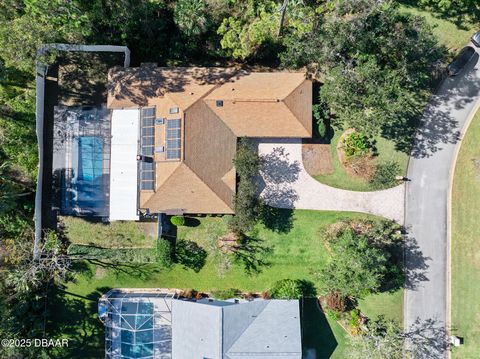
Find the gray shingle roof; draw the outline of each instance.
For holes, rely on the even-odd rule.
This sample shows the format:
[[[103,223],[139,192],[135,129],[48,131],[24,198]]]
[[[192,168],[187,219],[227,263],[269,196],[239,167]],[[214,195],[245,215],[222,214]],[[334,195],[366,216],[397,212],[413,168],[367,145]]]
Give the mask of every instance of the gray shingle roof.
[[[203,300],[198,302],[174,301],[172,305],[172,354],[175,359],[238,359],[242,358],[259,359],[266,359],[282,357],[292,359],[301,359],[301,338],[299,304],[297,300],[260,300],[240,303],[236,304],[228,301],[213,301]]]

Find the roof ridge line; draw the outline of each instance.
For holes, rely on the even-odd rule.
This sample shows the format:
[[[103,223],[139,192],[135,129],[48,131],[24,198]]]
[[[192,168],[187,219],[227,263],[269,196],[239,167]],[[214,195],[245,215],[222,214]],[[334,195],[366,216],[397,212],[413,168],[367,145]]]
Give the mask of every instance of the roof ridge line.
[[[266,304],[262,307],[260,312],[256,314],[254,318],[249,324],[240,334],[236,340],[232,344],[225,352],[226,354],[230,356],[230,353],[229,349],[231,349],[253,323],[257,320],[259,316],[265,309],[269,304],[271,302],[268,300],[264,300],[261,302],[266,302]],[[222,337],[222,343],[223,341],[223,335]],[[222,307],[222,311],[223,313],[223,309]],[[247,303],[242,303],[245,304]]]
[[[305,76],[302,81],[295,87],[282,99],[281,99],[282,101],[289,97],[292,93],[302,85],[303,85],[303,83],[307,80],[308,80]]]
[[[305,78],[299,85],[295,87],[295,89],[290,92],[285,98],[281,100],[282,104],[283,102],[287,108],[292,115],[298,120],[298,118],[292,110],[288,104],[288,103],[284,101],[293,94],[292,93],[296,90],[302,85],[304,84],[304,83],[307,79]],[[308,133],[309,131],[301,121],[298,121],[301,125],[307,132]]]
[[[191,107],[199,101],[202,100],[212,92],[218,88],[222,86],[230,79],[236,74],[240,71],[237,70],[234,72],[229,76],[225,79],[220,80],[219,83],[216,84],[195,101],[183,110],[185,116],[185,112]]]
[[[229,204],[226,203],[223,199],[219,197],[215,190],[202,179],[187,163],[183,161],[182,164],[184,164],[197,178],[211,190],[211,192],[215,194],[215,196],[229,208],[234,209],[232,208],[231,208]]]
[[[215,190],[200,177],[201,176],[187,164],[185,160],[182,162],[201,180],[215,195],[218,198],[229,208],[234,209],[227,203],[221,198],[218,195]],[[203,101],[206,107],[211,113],[216,118],[231,132],[233,136],[237,139],[238,137],[232,130],[225,122],[222,118],[217,115],[208,105],[205,101],[203,97],[202,98],[198,99]],[[223,182],[222,178],[227,173],[232,170],[230,169],[219,179]],[[235,167],[232,161],[232,165],[233,169]],[[236,190],[233,192],[236,193]],[[198,101],[194,102],[197,103]]]
[[[170,179],[174,174],[175,173],[179,170],[183,162],[184,161],[180,161],[180,165],[176,167],[162,183],[163,184],[158,187],[160,187]],[[152,199],[153,195],[146,201],[146,202],[144,206],[147,207],[147,205],[150,201]],[[155,188],[154,193],[158,192],[157,191],[157,188]],[[157,185],[156,180],[155,178],[155,185]]]

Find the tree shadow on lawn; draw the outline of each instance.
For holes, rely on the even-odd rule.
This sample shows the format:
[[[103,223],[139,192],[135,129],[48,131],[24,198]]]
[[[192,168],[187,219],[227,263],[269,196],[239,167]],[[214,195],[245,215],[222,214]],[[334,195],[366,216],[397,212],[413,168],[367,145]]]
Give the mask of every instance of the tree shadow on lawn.
[[[306,359],[327,359],[331,357],[338,345],[338,343],[324,313],[321,311],[316,298],[306,298],[301,301],[301,316],[302,338],[302,348]]]
[[[193,270],[198,273],[202,269],[206,262],[207,255],[208,255],[207,251],[196,243],[196,242],[184,240],[180,240],[175,242],[175,250],[174,252],[175,262],[180,264],[186,268],[189,268]]]
[[[48,318],[46,330],[48,338],[69,338],[69,343],[68,347],[54,349],[54,357],[61,358],[91,358],[104,356],[105,345],[104,336],[104,326],[97,317],[98,299],[111,288],[107,287],[99,287],[89,294],[85,296],[65,291],[63,287],[57,287],[49,298],[48,307]]]
[[[87,262],[96,266],[98,266],[111,271],[115,276],[125,275],[130,277],[134,277],[139,279],[146,280],[150,279],[153,275],[158,273],[160,271],[151,263],[120,263],[104,261],[96,259],[88,259]],[[84,273],[87,267],[83,266],[80,270]]]
[[[242,264],[245,270],[249,274],[257,274],[261,272],[262,268],[263,267],[271,265],[267,257],[274,252],[272,248],[265,245],[263,239],[258,238],[258,233],[254,231],[251,235],[243,235],[239,240],[239,247],[235,250],[234,255],[235,260],[239,263]]]
[[[278,233],[289,233],[293,227],[293,216],[294,212],[293,209],[276,208],[266,205],[262,205],[260,212],[260,221],[266,228]]]

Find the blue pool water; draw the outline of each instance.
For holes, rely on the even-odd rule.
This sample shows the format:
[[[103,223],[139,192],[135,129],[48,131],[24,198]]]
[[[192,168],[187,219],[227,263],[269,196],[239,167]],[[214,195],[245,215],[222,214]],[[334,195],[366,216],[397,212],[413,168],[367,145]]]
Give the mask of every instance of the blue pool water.
[[[93,181],[102,175],[103,161],[103,142],[102,138],[90,136],[79,137],[78,144],[79,149],[78,174],[78,180],[83,181]]]

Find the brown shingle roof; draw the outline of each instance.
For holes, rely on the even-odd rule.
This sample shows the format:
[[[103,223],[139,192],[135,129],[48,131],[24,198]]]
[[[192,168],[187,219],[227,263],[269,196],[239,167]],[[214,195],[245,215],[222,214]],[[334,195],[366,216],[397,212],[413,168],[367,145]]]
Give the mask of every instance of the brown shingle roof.
[[[163,162],[160,156],[156,156],[156,192],[142,191],[140,207],[154,211],[182,210],[186,213],[233,213],[233,203],[236,175],[232,160],[235,154],[237,137],[310,137],[312,133],[311,108],[312,86],[302,73],[279,72],[265,73],[256,73],[219,68],[160,68],[142,67],[138,68],[114,68],[109,72],[108,107],[117,108],[156,106],[156,116],[169,118],[177,116],[183,118],[182,134],[183,146],[181,162]],[[176,105],[180,110],[179,115],[168,115],[168,109]],[[164,134],[156,136],[156,141],[164,141]],[[223,100],[223,106],[217,106],[216,100]]]
[[[181,164],[172,174],[157,190],[143,206],[153,212],[167,212],[178,210],[187,213],[206,213],[233,214],[232,208],[220,199],[211,188],[206,185],[204,181],[197,176],[186,164]]]

